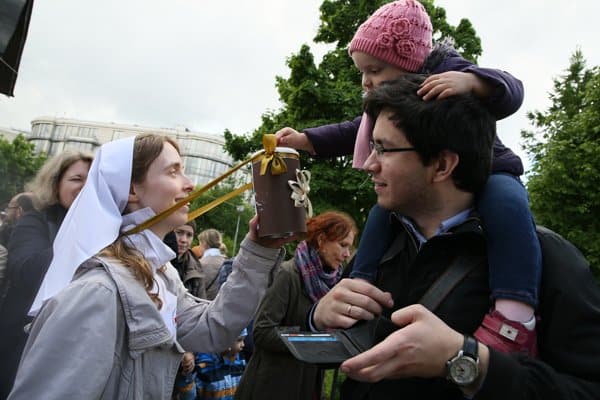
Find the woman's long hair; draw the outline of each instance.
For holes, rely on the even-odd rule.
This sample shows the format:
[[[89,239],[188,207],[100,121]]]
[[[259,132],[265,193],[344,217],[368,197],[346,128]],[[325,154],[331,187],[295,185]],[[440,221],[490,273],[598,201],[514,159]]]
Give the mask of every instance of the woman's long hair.
[[[116,241],[101,251],[101,255],[114,258],[120,261],[127,267],[132,269],[137,280],[142,283],[146,291],[159,310],[162,306],[162,302],[159,297],[157,292],[152,292],[154,285],[154,275],[151,267],[141,252],[129,245],[126,236],[120,236]],[[169,143],[174,146],[179,154],[179,146],[174,140],[168,137],[154,134],[145,134],[135,137],[133,154],[131,183],[139,184],[143,183],[149,168],[153,161],[158,158],[163,149],[165,143]]]
[[[25,190],[35,193],[35,205],[39,210],[43,210],[52,205],[59,203],[59,198],[58,194],[60,181],[67,169],[77,162],[82,161],[92,164],[93,156],[85,152],[68,149],[46,161],[33,180],[26,185]]]

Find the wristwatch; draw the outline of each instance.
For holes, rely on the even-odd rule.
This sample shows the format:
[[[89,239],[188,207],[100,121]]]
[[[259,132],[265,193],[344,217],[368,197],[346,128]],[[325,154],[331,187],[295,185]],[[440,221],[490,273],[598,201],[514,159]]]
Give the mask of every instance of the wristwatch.
[[[462,349],[454,357],[447,361],[446,366],[447,374],[447,378],[451,381],[460,386],[467,386],[473,383],[479,376],[479,367],[478,342],[471,336],[465,335]]]

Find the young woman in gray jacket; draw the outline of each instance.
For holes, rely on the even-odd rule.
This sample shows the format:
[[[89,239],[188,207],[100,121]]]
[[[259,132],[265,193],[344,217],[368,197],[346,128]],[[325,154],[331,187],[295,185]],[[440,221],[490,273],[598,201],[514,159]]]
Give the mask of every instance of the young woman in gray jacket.
[[[186,198],[194,186],[185,175],[177,143],[168,138],[156,135],[144,135],[110,142],[100,148],[92,165],[86,184],[67,215],[54,242],[54,257],[31,309],[37,315],[32,324],[10,399],[169,399],[183,350],[198,352],[221,352],[227,348],[251,319],[264,292],[270,272],[281,263],[284,251],[280,247],[284,240],[260,240],[256,233],[256,218],[250,224],[250,231],[242,243],[233,266],[233,272],[213,302],[200,301],[188,294],[174,268],[167,262],[175,255],[162,241],[164,235],[187,220],[188,206],[184,204],[174,212],[136,233],[130,233],[132,229]]]

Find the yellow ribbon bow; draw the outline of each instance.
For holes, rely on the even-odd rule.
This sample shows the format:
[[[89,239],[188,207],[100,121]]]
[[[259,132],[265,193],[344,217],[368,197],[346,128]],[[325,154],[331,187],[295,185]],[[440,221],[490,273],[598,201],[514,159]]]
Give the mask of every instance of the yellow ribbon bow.
[[[294,207],[305,207],[306,209],[308,218],[312,217],[313,213],[312,205],[308,196],[309,191],[310,193],[310,188],[309,184],[311,176],[310,172],[307,170],[300,170],[296,169],[296,181],[288,180],[288,184],[292,190],[291,199],[294,200]]]
[[[272,175],[279,175],[284,173],[287,171],[287,167],[282,157],[275,151],[277,143],[277,137],[273,134],[265,134],[262,139],[264,150],[264,154],[261,162],[260,175],[265,175],[265,174],[270,163],[271,165],[271,171]]]

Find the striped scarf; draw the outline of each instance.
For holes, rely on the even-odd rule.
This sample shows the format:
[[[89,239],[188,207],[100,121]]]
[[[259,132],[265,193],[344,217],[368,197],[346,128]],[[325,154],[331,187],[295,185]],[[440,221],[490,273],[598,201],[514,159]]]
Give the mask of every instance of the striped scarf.
[[[338,282],[341,276],[341,268],[329,272],[325,272],[317,250],[308,245],[306,241],[302,241],[298,246],[295,253],[294,259],[301,276],[306,291],[313,304],[321,298]]]

